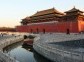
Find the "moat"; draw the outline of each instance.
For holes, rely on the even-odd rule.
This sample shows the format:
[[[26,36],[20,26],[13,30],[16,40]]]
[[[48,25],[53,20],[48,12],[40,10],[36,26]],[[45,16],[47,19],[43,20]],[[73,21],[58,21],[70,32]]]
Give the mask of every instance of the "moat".
[[[18,42],[18,43],[13,44],[5,48],[4,47],[4,52],[10,56],[21,62],[52,62],[50,61],[37,53],[32,49],[30,48],[23,48],[22,46],[22,42]]]

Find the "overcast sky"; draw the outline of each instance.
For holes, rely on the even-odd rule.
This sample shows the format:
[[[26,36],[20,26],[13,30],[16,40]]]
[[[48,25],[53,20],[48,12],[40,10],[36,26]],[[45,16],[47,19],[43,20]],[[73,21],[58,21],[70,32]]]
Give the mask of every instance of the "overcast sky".
[[[53,7],[59,11],[63,12],[69,10],[75,6],[76,8],[81,10],[84,11],[84,0],[0,0],[0,27],[5,27],[3,26],[8,27],[14,27],[18,25],[20,25],[20,23],[21,19],[26,18],[24,17],[29,16],[37,12],[38,11],[47,9],[52,8],[53,8]]]

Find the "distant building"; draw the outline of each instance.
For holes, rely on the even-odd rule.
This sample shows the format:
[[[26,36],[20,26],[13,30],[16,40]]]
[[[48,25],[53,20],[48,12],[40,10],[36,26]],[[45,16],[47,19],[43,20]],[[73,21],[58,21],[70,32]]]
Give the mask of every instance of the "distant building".
[[[67,11],[64,13],[62,13],[53,8],[41,11],[39,11],[33,15],[25,18],[23,20],[22,18],[21,25],[22,26],[17,26],[16,29],[18,32],[27,32],[32,33],[47,32],[60,32],[58,33],[62,32],[60,33],[66,33],[68,31],[74,33],[76,33],[84,31],[84,18],[83,11],[81,11],[78,9],[76,9],[75,7],[71,9],[72,10]]]
[[[4,27],[0,27],[0,32],[16,32],[16,29],[14,28]]]

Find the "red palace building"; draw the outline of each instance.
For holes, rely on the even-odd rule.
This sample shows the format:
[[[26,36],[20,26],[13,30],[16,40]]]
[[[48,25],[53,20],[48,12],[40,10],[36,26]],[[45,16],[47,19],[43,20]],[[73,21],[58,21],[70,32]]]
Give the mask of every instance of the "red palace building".
[[[84,18],[83,11],[81,11],[78,9],[76,9],[75,7],[70,10],[63,13],[60,12],[53,8],[41,11],[39,11],[33,15],[25,18],[23,20],[22,18],[21,25],[22,26],[18,26],[16,27],[16,31],[21,32],[37,33],[42,32],[51,32],[66,33],[68,31],[72,33],[76,33],[83,32],[84,30]]]

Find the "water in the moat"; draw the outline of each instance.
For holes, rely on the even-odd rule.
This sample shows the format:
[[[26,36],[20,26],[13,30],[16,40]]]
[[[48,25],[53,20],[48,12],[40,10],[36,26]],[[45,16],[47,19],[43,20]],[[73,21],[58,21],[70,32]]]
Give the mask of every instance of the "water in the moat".
[[[20,43],[16,43],[9,46],[4,49],[4,52],[9,54],[10,56],[15,58],[16,59],[21,62],[52,62],[48,60],[42,56],[33,51],[29,51],[29,48],[25,49],[26,48],[22,48],[21,44],[22,46],[22,42],[18,42]],[[5,50],[6,50],[6,51],[5,52]]]

